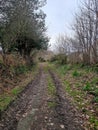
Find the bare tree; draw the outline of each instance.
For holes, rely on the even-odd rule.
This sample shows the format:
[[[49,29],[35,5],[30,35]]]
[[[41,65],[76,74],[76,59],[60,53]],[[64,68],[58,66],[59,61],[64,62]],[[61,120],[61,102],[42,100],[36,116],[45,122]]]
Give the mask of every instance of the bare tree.
[[[98,12],[97,10],[98,0],[85,0],[82,7],[80,9],[80,14],[76,14],[75,19],[74,29],[76,36],[77,37],[79,42],[78,43],[79,45],[77,46],[81,48],[80,50],[78,47],[78,52],[79,50],[81,51],[82,49],[83,57],[84,62],[90,63],[92,62],[96,63],[98,61],[97,56],[98,55],[97,52],[97,46],[98,42],[97,44],[98,32],[98,27],[97,27],[98,25],[97,14],[98,16],[97,12]]]
[[[71,45],[69,43],[69,38],[65,35],[59,35],[56,40],[56,45],[55,46],[57,54],[58,53],[68,55],[70,52],[70,47]]]

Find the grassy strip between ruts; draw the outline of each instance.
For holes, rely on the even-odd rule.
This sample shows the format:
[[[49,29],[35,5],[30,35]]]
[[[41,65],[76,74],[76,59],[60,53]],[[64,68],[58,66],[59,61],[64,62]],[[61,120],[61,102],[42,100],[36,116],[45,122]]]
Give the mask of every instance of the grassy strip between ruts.
[[[76,105],[77,109],[79,109],[82,113],[83,119],[84,117],[86,122],[85,126],[85,129],[97,130],[98,128],[98,115],[97,117],[98,111],[98,103],[97,99],[98,95],[98,74],[90,69],[86,67],[86,69],[76,65],[72,66],[73,65],[62,65],[50,64],[49,67],[54,70],[54,71],[58,73],[59,77],[60,76],[65,87],[65,90],[69,95],[72,99],[73,103]]]
[[[49,74],[47,79],[48,83],[48,92],[50,99],[49,103],[48,101],[48,105],[51,109],[52,108],[56,106],[55,98],[56,94],[56,89],[52,79],[50,75]]]
[[[30,71],[25,74],[25,76],[19,84],[19,85],[14,87],[14,88],[9,91],[5,91],[4,93],[0,95],[0,110],[1,112],[5,110],[10,103],[11,102],[16,99],[17,95],[23,91],[24,89],[28,84],[29,83],[34,79],[34,77],[38,71],[37,67],[33,67],[35,68],[32,68],[31,73]]]

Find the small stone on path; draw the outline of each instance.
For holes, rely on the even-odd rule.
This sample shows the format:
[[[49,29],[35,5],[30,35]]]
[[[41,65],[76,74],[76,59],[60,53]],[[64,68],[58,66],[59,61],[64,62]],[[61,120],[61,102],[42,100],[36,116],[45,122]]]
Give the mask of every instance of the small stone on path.
[[[60,125],[60,126],[63,130],[65,128],[64,125]]]

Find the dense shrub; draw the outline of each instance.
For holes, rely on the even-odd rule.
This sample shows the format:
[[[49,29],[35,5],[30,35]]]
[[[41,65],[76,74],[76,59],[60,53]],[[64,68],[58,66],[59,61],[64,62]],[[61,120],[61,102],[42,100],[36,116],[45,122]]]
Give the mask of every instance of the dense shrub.
[[[51,62],[55,62],[56,60],[59,64],[63,64],[62,65],[67,63],[67,56],[64,54],[57,54],[59,55],[54,55],[56,56],[52,57]]]
[[[56,55],[54,56],[50,59],[50,62],[54,62],[57,61],[57,56]]]
[[[46,62],[46,60],[44,59],[45,58],[39,57],[39,61],[42,62]]]
[[[27,67],[22,65],[18,66],[15,68],[15,73],[17,74],[21,74],[26,72],[27,71]]]

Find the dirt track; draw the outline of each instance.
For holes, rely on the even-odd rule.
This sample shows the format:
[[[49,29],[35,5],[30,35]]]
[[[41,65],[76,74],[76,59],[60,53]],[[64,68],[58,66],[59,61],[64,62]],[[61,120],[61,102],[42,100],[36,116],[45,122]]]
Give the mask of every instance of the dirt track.
[[[7,110],[3,113],[1,118],[0,125],[0,130],[84,130],[82,127],[82,120],[78,117],[79,114],[74,107],[66,97],[62,86],[56,74],[50,71],[46,73],[43,68],[42,66],[35,78],[25,89],[17,98],[13,103],[11,103]],[[55,85],[56,89],[55,101],[57,105],[55,107],[51,108],[48,106],[48,102],[52,101],[51,100],[49,95],[48,94],[47,85],[48,87],[47,79],[48,75],[50,75]]]

